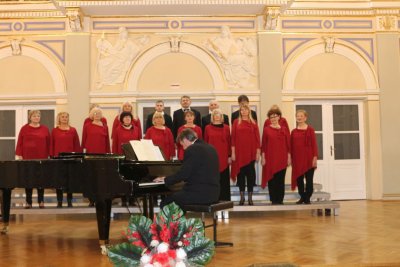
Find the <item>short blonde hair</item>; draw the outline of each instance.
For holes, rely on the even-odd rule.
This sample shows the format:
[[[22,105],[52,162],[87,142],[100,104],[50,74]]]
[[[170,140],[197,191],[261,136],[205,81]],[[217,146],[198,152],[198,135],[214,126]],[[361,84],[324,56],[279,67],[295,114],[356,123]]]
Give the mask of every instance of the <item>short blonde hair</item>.
[[[154,124],[154,120],[157,118],[162,118],[163,125],[165,124],[165,120],[163,114],[160,112],[156,112],[158,111],[154,112],[152,119],[153,126]]]
[[[211,123],[214,123],[214,117],[215,115],[219,115],[221,117],[222,123],[223,121],[223,114],[221,109],[214,109],[211,114]]]
[[[60,126],[61,122],[60,121],[61,116],[63,115],[67,115],[68,117],[68,126],[69,124],[69,113],[67,112],[60,112],[57,114],[56,121],[56,126]]]
[[[102,118],[102,111],[99,107],[95,107],[90,111],[89,116],[89,117],[92,121],[94,118],[94,114],[98,112],[100,112]]]
[[[40,110],[30,110],[28,113],[28,118],[30,122],[32,116],[36,114],[39,114],[37,115],[41,116],[41,114]]]
[[[121,108],[121,112],[124,112],[124,106],[128,106],[130,107],[130,111],[127,111],[133,113],[133,105],[130,101],[126,101],[122,104]]]

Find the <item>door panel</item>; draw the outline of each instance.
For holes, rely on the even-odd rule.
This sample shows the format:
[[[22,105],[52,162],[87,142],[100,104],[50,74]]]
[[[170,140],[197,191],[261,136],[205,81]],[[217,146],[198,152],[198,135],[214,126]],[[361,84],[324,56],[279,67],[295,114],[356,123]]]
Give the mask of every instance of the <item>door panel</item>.
[[[307,111],[309,115],[307,123],[315,128],[317,137],[318,150],[320,154],[318,158],[318,167],[315,173],[315,182],[323,184],[323,190],[331,193],[331,199],[366,199],[365,174],[365,164],[363,142],[362,109],[362,103],[359,101],[316,101],[300,102],[296,103],[296,110],[303,109]]]

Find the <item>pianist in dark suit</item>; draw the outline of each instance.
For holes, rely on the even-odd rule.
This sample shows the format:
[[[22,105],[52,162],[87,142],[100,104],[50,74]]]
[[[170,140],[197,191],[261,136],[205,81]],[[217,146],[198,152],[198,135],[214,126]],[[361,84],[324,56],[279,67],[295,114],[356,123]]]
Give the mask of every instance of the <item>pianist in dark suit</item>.
[[[173,127],[172,131],[175,139],[177,137],[179,128],[186,123],[185,118],[185,112],[190,110],[194,113],[195,117],[194,124],[195,124],[200,127],[201,127],[201,116],[200,112],[190,107],[191,103],[191,100],[189,96],[183,95],[185,96],[182,96],[180,101],[181,105],[182,108],[175,111],[174,110],[173,117]]]
[[[161,203],[161,208],[170,203],[174,202],[182,208],[184,205],[191,204],[209,204],[217,202],[219,198],[220,187],[219,178],[219,162],[216,150],[210,145],[198,139],[196,133],[191,129],[184,129],[179,135],[177,139],[185,149],[184,159],[181,169],[173,175],[165,177],[158,177],[153,181],[158,182],[164,181],[167,187],[171,186],[180,182],[185,182],[183,189],[166,197]]]
[[[50,133],[48,128],[44,125],[40,124],[41,114],[39,110],[31,110],[28,115],[29,123],[22,127],[19,133],[16,149],[16,159],[47,159],[50,154]],[[26,204],[25,208],[32,208],[32,196],[33,188],[25,188],[26,196]],[[44,188],[37,188],[38,196],[39,208],[44,208]]]

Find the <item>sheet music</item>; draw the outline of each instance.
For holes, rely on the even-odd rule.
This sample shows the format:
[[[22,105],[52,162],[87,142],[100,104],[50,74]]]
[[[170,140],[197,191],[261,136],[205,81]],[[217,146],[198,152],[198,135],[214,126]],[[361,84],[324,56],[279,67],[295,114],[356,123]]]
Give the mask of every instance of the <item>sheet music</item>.
[[[154,145],[152,141],[152,140],[143,139],[141,140],[134,140],[130,141],[130,143],[139,161],[164,161],[164,158],[161,152],[159,147]]]

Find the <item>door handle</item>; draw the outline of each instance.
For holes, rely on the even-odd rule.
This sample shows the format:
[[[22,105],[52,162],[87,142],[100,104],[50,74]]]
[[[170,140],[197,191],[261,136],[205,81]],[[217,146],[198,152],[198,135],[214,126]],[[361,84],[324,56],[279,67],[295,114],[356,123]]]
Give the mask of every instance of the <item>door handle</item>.
[[[331,144],[330,149],[330,153],[332,157],[333,155],[333,151],[334,153],[335,149]]]

